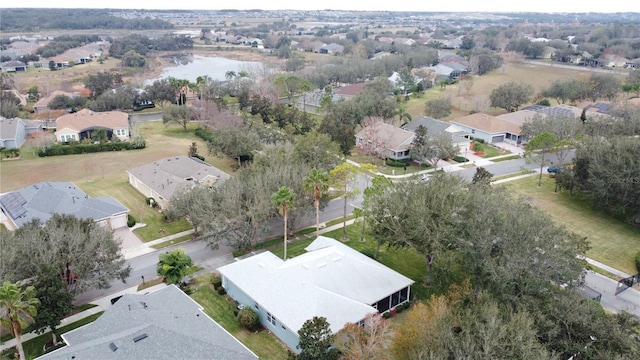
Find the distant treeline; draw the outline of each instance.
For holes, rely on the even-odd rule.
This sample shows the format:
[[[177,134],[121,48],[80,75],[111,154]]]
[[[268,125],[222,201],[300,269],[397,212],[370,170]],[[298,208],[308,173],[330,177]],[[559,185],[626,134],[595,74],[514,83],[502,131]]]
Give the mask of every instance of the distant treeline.
[[[40,47],[36,50],[37,54],[44,58],[52,57],[63,53],[69,49],[79,47],[88,43],[100,41],[100,37],[96,35],[62,35],[56,37],[47,44]]]
[[[149,52],[154,50],[159,51],[174,51],[187,49],[191,49],[193,46],[193,39],[186,36],[174,36],[168,34],[158,38],[151,39],[144,35],[138,34],[131,34],[124,37],[113,39],[110,46],[109,54],[114,57],[122,59],[125,54],[130,51],[135,51],[138,55],[146,56]]]
[[[93,29],[130,29],[134,30],[153,29],[169,29],[174,28],[172,24],[166,21],[158,19],[126,19],[110,15],[110,11],[102,9],[2,9],[2,20],[0,23],[0,31],[32,31],[50,29],[68,29],[72,30]]]

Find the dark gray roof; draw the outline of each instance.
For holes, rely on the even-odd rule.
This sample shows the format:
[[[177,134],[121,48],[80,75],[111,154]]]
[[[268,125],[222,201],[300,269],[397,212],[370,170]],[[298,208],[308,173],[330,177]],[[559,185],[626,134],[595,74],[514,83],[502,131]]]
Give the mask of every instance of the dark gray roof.
[[[0,67],[4,68],[11,67],[26,67],[26,64],[20,61],[18,61],[12,60],[14,61],[9,61],[1,63],[0,66]]]
[[[319,107],[321,106],[322,98],[326,91],[319,89],[314,90],[306,93],[297,100],[297,104],[303,105]],[[337,102],[342,98],[338,95],[332,93],[332,102]]]
[[[186,156],[174,156],[159,160],[134,168],[125,170],[160,195],[166,200],[171,200],[174,193],[194,183],[213,184],[217,186],[230,177],[227,173],[199,159]]]
[[[22,126],[25,126],[24,120],[19,118],[14,118],[8,119],[0,116],[0,140],[15,140],[17,133],[17,128],[20,123],[22,123]]]
[[[461,129],[460,130],[462,131],[451,133],[444,130],[450,128],[453,124],[426,116],[419,116],[411,121],[410,123],[403,126],[404,129],[415,132],[418,127],[422,126],[426,128],[428,134],[439,134],[443,133],[452,135],[452,139],[453,143],[459,143],[468,140],[463,136],[468,134]]]
[[[612,104],[610,103],[596,102],[585,107],[585,110],[589,111],[596,111],[600,113],[607,114],[609,114],[610,108],[611,110]]]
[[[91,198],[71,182],[40,182],[0,196],[0,205],[11,218],[15,224],[19,227],[37,217],[43,225],[54,213],[72,215],[82,219],[101,220],[130,210],[112,197]]]
[[[580,116],[582,112],[582,110],[576,107],[570,106],[565,104],[562,104],[550,107],[541,105],[537,105],[527,106],[521,110],[530,110],[545,114],[553,117],[572,118],[576,118]]]
[[[71,331],[62,336],[68,346],[38,358],[43,360],[62,359],[129,359],[133,360],[146,359],[196,359],[241,360],[258,359],[258,357],[202,311],[202,307],[173,285],[145,295],[139,294],[126,294],[110,307],[96,321],[85,326]]]

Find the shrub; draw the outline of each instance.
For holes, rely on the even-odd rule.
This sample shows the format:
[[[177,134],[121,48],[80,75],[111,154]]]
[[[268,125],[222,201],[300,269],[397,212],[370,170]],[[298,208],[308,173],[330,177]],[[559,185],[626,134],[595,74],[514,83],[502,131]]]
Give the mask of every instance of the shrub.
[[[8,149],[4,148],[6,149],[2,149],[1,152],[3,158],[16,158],[20,156],[20,150],[16,148]]]
[[[222,282],[220,277],[214,277],[212,281],[212,284],[216,290],[221,287]]]
[[[136,220],[133,215],[129,214],[128,213],[127,221],[127,225],[128,227],[132,227],[136,224]]]
[[[461,156],[456,156],[452,158],[454,159],[453,160],[459,163],[462,163],[470,161],[466,158]]]
[[[428,163],[422,163],[420,166],[424,168],[430,168],[432,165]]]
[[[389,311],[387,311],[382,314],[383,318],[387,319],[392,317],[392,313]]]
[[[636,267],[639,273],[640,273],[640,253],[639,251],[636,255],[635,259],[636,265]]]
[[[256,331],[259,327],[259,317],[257,313],[250,307],[245,307],[238,312],[238,319],[241,325],[246,329],[250,331]]]
[[[156,200],[152,197],[147,197],[145,200],[147,205],[152,206],[154,208],[158,208],[159,206],[159,205]]]
[[[219,287],[217,290],[217,293],[222,296],[223,295],[227,294],[226,293],[226,291],[223,287]]]
[[[393,167],[404,167],[408,165],[408,162],[406,161],[400,161],[391,159],[387,159],[389,160],[386,160],[386,165]]]
[[[538,103],[538,105],[547,106],[547,107],[551,106],[551,104],[549,100],[545,98],[545,99],[540,100]]]
[[[40,149],[37,155],[41,157],[63,155],[79,154],[101,152],[140,149],[145,147],[144,141],[142,144],[135,144],[131,142],[120,142],[92,143],[86,144],[72,141],[67,144],[56,143],[45,149]]]
[[[370,258],[375,259],[375,255],[373,250],[365,249],[361,251],[362,254]]]

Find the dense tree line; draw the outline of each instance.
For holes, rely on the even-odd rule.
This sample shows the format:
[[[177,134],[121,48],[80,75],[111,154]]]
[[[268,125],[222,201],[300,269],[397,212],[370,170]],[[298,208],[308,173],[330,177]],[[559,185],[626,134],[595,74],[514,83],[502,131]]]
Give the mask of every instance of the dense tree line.
[[[88,43],[100,41],[100,37],[97,35],[62,35],[56,37],[47,44],[40,47],[35,52],[42,57],[47,58],[55,56],[63,53],[69,49],[79,47]]]
[[[112,39],[109,54],[117,58],[122,59],[124,55],[132,51],[139,55],[146,56],[149,52],[154,50],[159,51],[175,51],[193,48],[193,39],[186,36],[177,36],[169,34],[157,38],[151,39],[144,35],[138,34],[131,34],[123,37]]]
[[[407,316],[407,321],[392,338],[390,349],[396,359],[455,358],[468,354],[482,354],[488,358],[530,357],[535,358],[568,358],[580,351],[582,358],[637,358],[640,346],[635,332],[640,324],[637,318],[626,313],[607,316],[599,304],[583,298],[573,290],[580,286],[585,264],[575,256],[585,253],[589,242],[555,223],[526,200],[513,197],[503,188],[488,186],[488,182],[479,181],[470,184],[453,175],[441,174],[424,183],[407,182],[390,185],[370,199],[369,231],[377,241],[386,242],[389,247],[407,247],[415,250],[424,257],[428,284],[442,293],[415,307]],[[381,345],[379,351],[385,351],[385,346]]]
[[[104,9],[18,9],[10,9],[4,8],[2,16],[2,21],[0,24],[0,31],[6,32],[19,31],[30,31],[52,29],[81,30],[90,29],[126,29],[133,30],[156,29],[170,29],[174,26],[166,21],[158,19],[143,18],[135,19],[126,19],[111,15],[109,11]]]

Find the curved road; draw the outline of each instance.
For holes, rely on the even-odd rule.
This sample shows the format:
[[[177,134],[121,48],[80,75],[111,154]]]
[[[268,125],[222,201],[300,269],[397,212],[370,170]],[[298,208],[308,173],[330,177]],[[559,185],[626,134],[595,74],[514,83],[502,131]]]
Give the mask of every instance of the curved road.
[[[146,279],[152,279],[157,277],[156,267],[158,262],[160,253],[171,251],[179,247],[184,249],[187,254],[193,259],[195,264],[204,267],[207,272],[234,261],[232,253],[234,249],[223,240],[216,249],[212,249],[207,246],[205,241],[194,240],[182,243],[127,260],[127,264],[131,266],[132,271],[127,283],[116,280],[109,289],[91,290],[77,296],[75,300],[76,304],[88,303],[102,297],[107,297],[142,282],[142,276]],[[588,272],[584,283],[603,294],[601,304],[608,310],[615,312],[625,310],[640,316],[640,292],[634,289],[630,289],[618,295],[613,295],[618,282],[600,275]],[[494,163],[484,167],[496,176],[518,173],[525,169],[539,169],[539,164],[528,163],[523,159],[512,160]],[[340,198],[330,201],[320,215],[320,221],[325,222],[342,217],[344,210],[344,200]],[[360,207],[362,203],[362,194],[348,201],[347,211],[350,215],[355,207]],[[276,218],[272,222],[272,236],[281,236],[283,232],[281,220]],[[471,181],[475,172],[475,168],[457,170],[455,174]],[[357,187],[362,191],[369,182],[366,175],[359,174]],[[301,223],[299,228],[313,226],[315,222],[313,218]],[[566,157],[565,162],[570,161],[573,157],[573,152]],[[549,157],[553,162],[556,155],[550,155]]]

